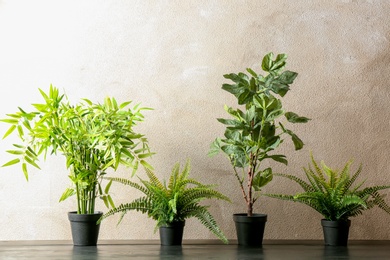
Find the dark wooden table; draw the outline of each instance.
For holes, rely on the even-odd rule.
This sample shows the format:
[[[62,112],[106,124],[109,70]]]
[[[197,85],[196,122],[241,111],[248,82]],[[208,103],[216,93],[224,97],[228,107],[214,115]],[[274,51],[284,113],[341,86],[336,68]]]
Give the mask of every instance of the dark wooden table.
[[[247,248],[238,246],[234,240],[228,245],[221,244],[219,241],[209,240],[198,240],[184,241],[182,246],[164,247],[159,245],[159,241],[141,240],[111,240],[109,241],[99,241],[98,246],[94,247],[79,247],[73,246],[71,241],[0,241],[0,259],[26,259],[30,260],[37,259],[43,260],[48,259],[52,260],[57,259],[108,259],[112,260],[119,259],[167,259],[171,260],[180,259],[221,259],[225,260],[236,259],[270,259],[275,260],[284,259],[288,260],[323,259],[390,259],[390,241],[350,241],[348,247],[334,247],[324,246],[322,241],[282,240],[264,241],[262,248]]]

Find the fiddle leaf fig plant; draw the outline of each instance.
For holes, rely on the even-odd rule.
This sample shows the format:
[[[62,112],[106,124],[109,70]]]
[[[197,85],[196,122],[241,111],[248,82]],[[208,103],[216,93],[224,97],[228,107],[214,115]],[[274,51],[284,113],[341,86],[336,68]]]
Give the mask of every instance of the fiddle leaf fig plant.
[[[1,121],[12,125],[2,138],[15,134],[20,139],[20,143],[14,144],[15,149],[6,151],[16,157],[4,164],[6,166],[21,164],[22,170],[28,181],[28,165],[39,169],[38,159],[42,156],[45,160],[48,155],[61,153],[66,159],[66,166],[70,172],[69,177],[73,186],[66,189],[60,199],[62,201],[73,195],[77,195],[78,214],[92,214],[95,210],[95,197],[101,197],[107,207],[115,205],[109,193],[111,181],[103,188],[102,181],[109,169],[117,170],[120,165],[131,167],[134,175],[140,165],[149,169],[153,168],[145,159],[154,154],[149,150],[148,142],[144,135],[137,132],[133,129],[136,124],[144,119],[142,111],[151,109],[137,105],[132,108],[127,108],[131,101],[118,104],[115,98],[107,97],[102,104],[85,99],[75,105],[70,104],[65,94],[61,94],[57,88],[51,85],[48,94],[39,88],[39,90],[45,102],[38,104],[32,104],[34,109],[31,113],[19,107],[17,111]]]
[[[266,160],[272,160],[280,163],[287,164],[286,155],[273,153],[283,141],[283,136],[290,136],[297,151],[304,145],[302,140],[291,130],[286,127],[283,120],[289,123],[306,123],[310,119],[298,115],[283,108],[281,98],[286,95],[298,74],[285,69],[287,54],[278,54],[274,60],[273,53],[269,53],[262,59],[262,68],[266,75],[259,74],[250,68],[246,68],[249,75],[241,72],[237,74],[233,73],[224,75],[224,78],[231,80],[233,84],[223,84],[222,89],[234,95],[243,109],[224,106],[225,111],[231,116],[227,119],[221,118],[216,119],[227,127],[222,138],[216,138],[210,147],[209,156],[213,156],[222,151],[229,159],[246,203],[248,216],[252,216],[254,204],[257,200],[263,187],[273,179],[272,167],[262,168],[262,163]]]

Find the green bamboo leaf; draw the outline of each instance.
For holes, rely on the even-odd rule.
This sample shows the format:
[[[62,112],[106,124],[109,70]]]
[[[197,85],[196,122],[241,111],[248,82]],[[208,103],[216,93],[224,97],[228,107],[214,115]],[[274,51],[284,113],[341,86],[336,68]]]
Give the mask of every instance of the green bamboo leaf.
[[[109,203],[107,198],[108,197],[104,195],[100,197],[103,201],[106,207],[109,208]]]
[[[32,157],[37,157],[38,156],[33,149],[29,146],[28,145],[27,150],[34,156],[29,156],[31,157],[34,158]]]
[[[124,102],[120,104],[119,109],[123,109],[124,108],[133,102],[131,101],[126,101],[128,102]]]
[[[20,119],[22,116],[18,113],[14,114],[5,114],[9,117],[16,118],[16,119]]]
[[[85,98],[81,99],[86,102],[89,106],[92,106],[93,104],[91,100]]]
[[[13,124],[18,124],[19,120],[17,119],[0,119],[1,123],[2,122]]]
[[[19,136],[22,138],[24,136],[24,132],[22,126],[20,125],[19,124],[17,128]]]
[[[35,159],[33,158],[31,158],[27,156],[24,157],[25,161],[26,161],[31,165],[37,168],[38,169],[40,169],[40,167],[35,163]]]
[[[109,108],[110,109],[112,109],[112,106],[111,99],[107,97],[107,98],[104,99],[104,102],[105,106]]]
[[[113,159],[111,160],[107,163],[106,164],[103,168],[102,170],[106,170],[107,169],[116,163],[116,161],[117,160]]]
[[[143,159],[149,157],[153,155],[153,153],[146,153],[144,154],[138,154],[138,158]]]
[[[47,111],[47,105],[45,104],[32,104],[32,106],[36,108],[39,112],[46,113]]]
[[[27,129],[31,131],[31,129],[32,131],[31,126],[28,120],[24,120],[23,123],[23,124],[26,128]]]
[[[60,202],[61,202],[72,196],[76,194],[75,190],[72,188],[67,188],[63,193],[60,198],[59,201]]]
[[[141,160],[140,163],[141,165],[148,169],[153,170],[154,169],[150,164],[143,160]]]
[[[2,167],[10,166],[16,164],[20,162],[20,159],[14,159],[2,165]]]
[[[105,194],[108,194],[109,192],[109,190],[112,184],[112,180],[110,180],[106,186],[105,190]]]
[[[41,89],[40,88],[38,89],[40,93],[47,103],[49,102],[49,98],[47,94]],[[52,93],[53,89],[52,84],[50,87],[50,93]]]
[[[18,150],[7,150],[6,152],[11,154],[18,155],[24,154],[24,151]]]
[[[22,170],[27,181],[28,181],[28,177],[27,164],[26,163],[22,163]]]
[[[114,109],[117,110],[118,109],[118,105],[116,100],[113,96],[111,99],[111,103],[112,103]]]
[[[109,195],[107,195],[107,198],[109,203],[111,207],[111,208],[115,208],[115,205],[113,200],[111,196]]]
[[[135,161],[131,164],[132,170],[133,168],[131,175],[132,176],[134,176],[138,169],[139,165],[139,161]]]

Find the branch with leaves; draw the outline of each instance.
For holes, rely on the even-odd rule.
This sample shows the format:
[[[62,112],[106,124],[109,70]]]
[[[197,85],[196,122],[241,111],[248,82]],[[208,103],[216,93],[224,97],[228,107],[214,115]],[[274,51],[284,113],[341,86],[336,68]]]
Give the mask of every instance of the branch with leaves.
[[[283,141],[283,136],[287,135],[291,137],[296,150],[303,148],[303,142],[298,136],[282,124],[282,119],[286,119],[288,123],[308,123],[308,118],[299,116],[293,112],[287,112],[283,109],[281,100],[277,96],[284,97],[287,93],[298,74],[288,70],[284,70],[286,63],[287,55],[281,53],[273,60],[273,53],[269,53],[262,59],[262,68],[266,75],[257,74],[254,70],[247,68],[248,75],[241,72],[237,74],[233,73],[224,75],[226,79],[232,80],[234,84],[223,84],[222,89],[234,95],[238,99],[238,104],[244,106],[244,110],[236,109],[225,105],[224,108],[231,118],[227,119],[220,118],[216,119],[226,126],[224,137],[215,139],[210,148],[209,156],[213,156],[222,151],[229,159],[239,183],[247,206],[247,215],[251,216],[253,212],[253,205],[259,197],[261,189],[273,179],[272,168],[261,169],[263,161],[269,159],[280,163],[287,164],[286,156],[281,154],[271,154]],[[240,168],[244,174],[239,175]]]

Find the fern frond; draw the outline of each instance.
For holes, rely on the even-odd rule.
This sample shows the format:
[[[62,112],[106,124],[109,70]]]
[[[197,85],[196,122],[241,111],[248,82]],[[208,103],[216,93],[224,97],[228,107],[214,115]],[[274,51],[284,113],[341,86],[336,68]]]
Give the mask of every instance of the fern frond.
[[[196,217],[200,222],[202,224],[222,241],[226,244],[228,244],[228,240],[217,224],[214,218],[207,209],[207,207],[200,206],[191,210],[191,216]]]
[[[294,181],[302,187],[304,191],[313,192],[316,190],[309,184],[302,179],[296,176],[287,174],[275,173],[274,172],[274,176],[278,176],[290,179],[290,180]]]
[[[176,163],[173,168],[169,179],[168,188],[170,190],[175,190],[177,180],[178,180],[180,172],[180,164],[178,163]]]
[[[385,202],[384,197],[387,195],[383,194],[379,194],[376,190],[375,192],[371,193],[372,198],[373,196],[372,204],[376,205],[381,209],[385,211],[386,213],[390,214],[390,206]]]
[[[328,178],[328,184],[330,188],[334,188],[339,179],[339,176],[336,171],[335,171],[327,166],[324,162],[325,161],[321,161],[321,165],[325,173],[325,174]]]
[[[194,179],[183,179],[185,180],[181,180],[180,183],[177,183],[176,188],[178,190],[182,187],[184,187],[188,185],[194,185],[198,187],[208,188],[212,188],[218,186],[216,185],[207,185],[200,183],[202,182],[197,181]]]
[[[150,169],[146,168],[145,168],[147,175],[149,179],[152,184],[160,189],[164,189],[165,187],[160,181],[157,177]]]
[[[277,194],[263,194],[263,196],[265,196],[278,199],[289,201],[293,201],[295,202],[294,196],[293,195]]]
[[[357,171],[356,171],[345,185],[345,189],[348,190],[352,187],[353,183],[356,181],[360,174],[362,170],[362,164],[360,164],[360,165]],[[359,187],[365,182],[363,181],[360,186],[356,186],[358,187],[354,190],[357,190],[358,188]]]
[[[322,170],[319,166],[315,159],[314,158],[313,154],[310,151],[310,158],[315,171],[321,180],[321,181],[326,182],[325,176]],[[311,169],[311,167],[309,164],[309,169]],[[314,171],[312,170],[311,170],[312,172]]]
[[[150,194],[148,190],[144,187],[140,185],[137,183],[131,181],[127,179],[114,177],[106,177],[108,178],[103,178],[107,180],[112,180],[112,181],[120,183],[124,185],[130,186],[140,191],[146,195],[148,195]]]
[[[295,201],[306,205],[312,208],[318,212],[323,215],[326,214],[327,210],[326,205],[321,205],[321,201],[323,201],[323,196],[324,198],[325,194],[321,192],[304,192],[306,193],[295,194],[297,195],[293,196],[294,200]]]
[[[126,214],[129,211],[134,210],[139,211],[142,213],[146,213],[152,210],[153,209],[153,205],[150,200],[146,197],[141,197],[129,203],[118,205],[120,206],[111,209],[100,218],[98,222],[99,223],[103,220],[110,216],[114,215],[118,213]],[[121,220],[124,217],[121,217],[120,221],[117,223],[119,224]]]
[[[310,184],[310,188],[317,192],[323,192],[325,187],[326,190],[328,190],[328,186],[326,182],[327,181],[321,181],[321,178],[316,178],[316,173],[309,167],[308,169],[304,168],[304,171],[308,180]]]
[[[188,178],[190,170],[191,170],[190,160],[188,159],[185,164],[184,168],[182,172],[179,176],[179,183]]]

